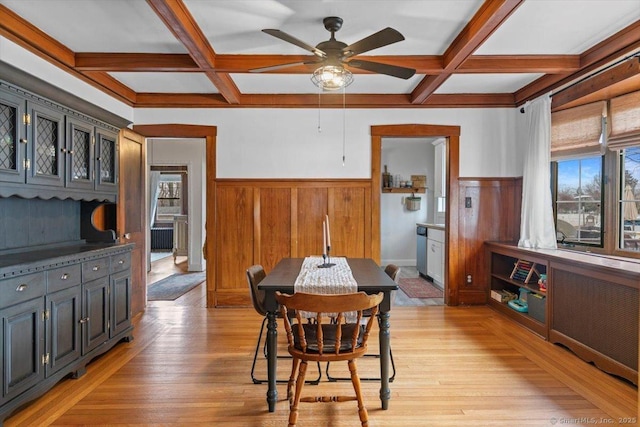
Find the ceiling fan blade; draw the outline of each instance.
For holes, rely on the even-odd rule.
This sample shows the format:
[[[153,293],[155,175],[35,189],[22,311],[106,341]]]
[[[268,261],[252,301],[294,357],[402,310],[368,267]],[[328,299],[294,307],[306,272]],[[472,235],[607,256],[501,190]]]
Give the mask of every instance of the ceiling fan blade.
[[[409,79],[415,74],[416,70],[414,69],[398,66],[362,60],[353,60],[346,63],[348,66],[357,68],[376,73],[383,74],[404,79]]]
[[[315,55],[323,58],[326,57],[326,53],[321,50],[309,45],[306,43],[280,30],[276,29],[263,29],[262,31],[270,35],[297,46],[301,48],[311,52]]]
[[[403,35],[393,28],[388,27],[360,40],[342,49],[343,53],[345,54],[345,58],[347,58],[375,49],[401,41],[405,39]]]

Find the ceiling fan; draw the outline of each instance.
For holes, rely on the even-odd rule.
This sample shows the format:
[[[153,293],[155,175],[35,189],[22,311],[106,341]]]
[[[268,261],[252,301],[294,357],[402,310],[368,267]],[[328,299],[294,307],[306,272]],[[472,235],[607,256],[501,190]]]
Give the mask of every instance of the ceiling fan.
[[[340,17],[325,17],[323,21],[324,26],[331,34],[330,39],[319,43],[314,47],[278,29],[263,29],[262,31],[272,36],[293,44],[316,55],[318,59],[310,61],[275,65],[249,70],[253,72],[262,72],[300,65],[313,65],[343,68],[343,65],[375,73],[382,74],[404,79],[408,79],[416,73],[415,69],[352,58],[365,52],[404,40],[404,36],[395,29],[388,27],[349,45],[335,39],[335,33],[342,27],[343,21]]]

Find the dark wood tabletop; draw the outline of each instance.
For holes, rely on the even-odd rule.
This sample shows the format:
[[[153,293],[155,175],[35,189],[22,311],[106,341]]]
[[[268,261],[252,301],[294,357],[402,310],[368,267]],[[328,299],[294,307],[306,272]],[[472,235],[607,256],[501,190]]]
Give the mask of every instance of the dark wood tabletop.
[[[397,285],[372,259],[366,258],[347,258],[347,262],[351,270],[358,287],[358,291],[363,291],[367,293],[373,293],[382,292],[389,293],[394,290],[399,289]],[[285,293],[293,293],[295,281],[299,274],[304,258],[283,258],[267,275],[259,284],[258,288],[268,293],[274,293],[278,291]],[[381,310],[390,309],[381,304]]]

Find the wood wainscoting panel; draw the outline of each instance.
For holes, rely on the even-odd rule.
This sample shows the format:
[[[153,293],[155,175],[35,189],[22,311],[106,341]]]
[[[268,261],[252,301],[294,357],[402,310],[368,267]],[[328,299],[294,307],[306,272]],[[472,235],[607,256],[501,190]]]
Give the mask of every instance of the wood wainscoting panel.
[[[298,257],[303,257],[311,255],[321,255],[323,242],[322,231],[322,222],[327,214],[328,198],[328,194],[327,187],[321,188],[305,187],[294,190],[297,192],[297,227],[296,231],[297,239],[297,250],[293,256]]]
[[[254,229],[255,247],[254,258],[269,272],[282,258],[291,256],[291,188],[259,188],[255,190],[256,194],[254,206]]]
[[[485,241],[517,241],[520,233],[520,218],[522,186],[522,178],[460,178],[459,183],[459,238],[456,243],[462,276],[462,281],[458,290],[459,304],[486,304],[490,289],[488,263],[483,245]]]
[[[344,256],[357,258],[365,257],[365,232],[366,204],[366,190],[361,187],[359,188],[331,188],[329,191],[329,210],[331,238],[331,253],[335,256]]]
[[[220,185],[217,189],[216,202],[216,234],[217,238],[215,254],[216,260],[216,277],[215,281],[216,297],[216,305],[234,305],[248,301],[250,296],[246,278],[246,269],[253,264],[254,240],[254,189],[250,186],[224,187]]]
[[[262,264],[267,274],[283,257],[302,257],[322,254],[323,238],[322,223],[329,214],[332,249],[334,256],[366,257],[371,255],[371,180],[351,180],[331,179],[316,180],[218,179],[216,183],[216,229],[215,250],[216,268],[214,301],[216,306],[251,305],[245,271],[252,264]]]

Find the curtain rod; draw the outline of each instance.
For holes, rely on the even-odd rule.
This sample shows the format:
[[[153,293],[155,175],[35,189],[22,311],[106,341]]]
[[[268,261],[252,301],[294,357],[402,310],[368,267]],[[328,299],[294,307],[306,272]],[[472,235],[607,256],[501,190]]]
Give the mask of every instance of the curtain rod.
[[[578,84],[595,76],[616,66],[621,63],[630,59],[634,57],[640,57],[640,52],[637,52],[622,58],[607,66],[584,77],[570,84],[559,90],[551,95],[552,97]],[[524,106],[520,108],[520,112],[523,113],[525,112]]]

